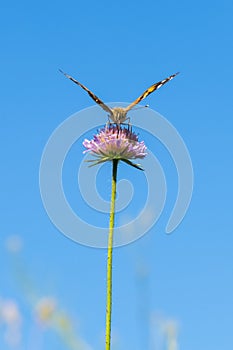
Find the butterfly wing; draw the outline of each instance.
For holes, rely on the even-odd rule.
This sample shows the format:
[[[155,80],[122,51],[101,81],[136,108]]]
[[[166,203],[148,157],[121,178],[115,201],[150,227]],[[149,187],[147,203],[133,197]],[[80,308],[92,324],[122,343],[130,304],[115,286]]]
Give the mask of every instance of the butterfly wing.
[[[91,91],[86,87],[78,81],[71,76],[65,73],[61,70],[59,70],[61,73],[65,75],[65,76],[76,84],[78,85],[85,90],[94,101],[98,104],[107,112],[111,115],[113,114],[111,109]]]
[[[151,86],[141,95],[127,107],[125,108],[126,112],[127,112],[131,109],[141,101],[147,97],[150,94],[161,87],[162,86],[174,78],[179,72],[176,73],[163,80],[156,83]]]

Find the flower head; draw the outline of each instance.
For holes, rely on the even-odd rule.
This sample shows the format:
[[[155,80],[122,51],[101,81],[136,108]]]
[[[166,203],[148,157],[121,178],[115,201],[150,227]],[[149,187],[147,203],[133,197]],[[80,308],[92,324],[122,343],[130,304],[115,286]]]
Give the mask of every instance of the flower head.
[[[89,140],[85,139],[83,144],[86,149],[83,153],[89,152],[97,158],[97,160],[90,160],[96,162],[93,165],[101,163],[106,161],[117,160],[121,160],[137,168],[141,169],[139,165],[135,164],[130,161],[131,159],[142,158],[146,157],[146,147],[143,141],[139,142],[136,134],[128,129],[117,126],[109,126],[111,127],[106,127],[100,130],[98,134],[94,135],[93,139]]]

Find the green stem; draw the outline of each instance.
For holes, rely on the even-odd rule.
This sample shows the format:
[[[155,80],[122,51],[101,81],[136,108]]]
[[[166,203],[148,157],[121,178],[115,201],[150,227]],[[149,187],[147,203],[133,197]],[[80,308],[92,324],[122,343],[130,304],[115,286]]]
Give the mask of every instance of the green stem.
[[[112,262],[113,240],[114,225],[115,211],[116,188],[117,176],[117,172],[118,160],[113,159],[112,180],[112,184],[111,203],[110,214],[109,233],[108,242],[107,265],[107,285],[106,308],[106,350],[110,350],[111,340],[111,324],[112,302]]]

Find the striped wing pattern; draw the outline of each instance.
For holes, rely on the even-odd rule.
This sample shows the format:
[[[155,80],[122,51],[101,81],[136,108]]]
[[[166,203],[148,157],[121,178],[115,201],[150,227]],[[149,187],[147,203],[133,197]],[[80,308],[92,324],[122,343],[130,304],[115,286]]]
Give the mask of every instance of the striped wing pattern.
[[[176,73],[163,80],[156,83],[151,86],[141,95],[133,102],[127,107],[126,108],[126,112],[127,112],[131,109],[141,101],[147,97],[150,94],[161,87],[168,82],[174,78],[179,72]]]
[[[134,101],[127,107],[122,109],[125,113],[125,120],[126,118],[126,113],[130,110],[141,101],[147,97],[150,94],[161,87],[168,82],[174,78],[179,72],[176,73],[168,77],[167,78],[156,83],[151,86],[145,91]],[[114,117],[113,109],[112,111],[110,107],[109,107],[91,91],[85,86],[71,76],[65,73],[61,70],[59,71],[66,76],[69,79],[86,91],[93,100],[102,107],[105,111],[109,113],[110,117]]]
[[[112,110],[100,99],[91,91],[85,86],[71,76],[65,73],[61,70],[59,70],[61,73],[65,75],[65,76],[76,84],[78,85],[85,90],[94,101],[101,106],[104,110],[112,115]]]

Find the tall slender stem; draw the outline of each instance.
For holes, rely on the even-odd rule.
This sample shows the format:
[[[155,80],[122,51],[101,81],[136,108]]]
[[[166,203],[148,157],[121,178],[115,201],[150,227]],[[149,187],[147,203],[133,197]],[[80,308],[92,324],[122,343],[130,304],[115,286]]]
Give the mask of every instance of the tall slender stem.
[[[112,182],[111,205],[110,212],[109,233],[108,242],[107,265],[107,285],[106,308],[106,345],[105,349],[110,350],[111,342],[111,324],[112,302],[112,262],[113,240],[114,225],[115,211],[116,188],[117,178],[117,172],[118,160],[113,159],[112,178]]]

